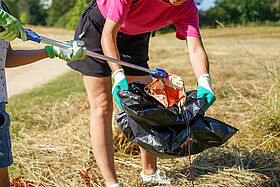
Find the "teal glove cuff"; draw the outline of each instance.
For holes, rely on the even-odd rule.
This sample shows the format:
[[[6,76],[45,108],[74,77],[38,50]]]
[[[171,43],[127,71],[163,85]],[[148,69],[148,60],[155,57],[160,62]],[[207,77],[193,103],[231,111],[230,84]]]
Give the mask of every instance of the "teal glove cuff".
[[[45,46],[45,49],[49,57],[50,59],[51,57],[51,59],[55,57],[55,53],[53,49],[53,46]]]
[[[112,90],[112,94],[113,94],[115,100],[120,108],[121,110],[122,108],[119,96],[118,97],[118,93],[121,89],[128,90],[129,88],[128,83],[125,77],[124,70],[122,69],[118,69],[120,70],[115,71],[112,76],[112,77],[114,81],[114,85]]]
[[[115,85],[112,92],[113,96],[119,107],[119,108],[123,110],[122,106],[121,105],[120,99],[118,95],[118,92],[122,89],[128,90],[128,83],[126,79],[121,80],[117,85]]]
[[[205,103],[206,109],[205,111],[213,104],[216,99],[216,98],[211,88],[211,84],[210,75],[208,74],[202,74],[198,79],[198,85],[197,98],[203,98],[205,99]]]

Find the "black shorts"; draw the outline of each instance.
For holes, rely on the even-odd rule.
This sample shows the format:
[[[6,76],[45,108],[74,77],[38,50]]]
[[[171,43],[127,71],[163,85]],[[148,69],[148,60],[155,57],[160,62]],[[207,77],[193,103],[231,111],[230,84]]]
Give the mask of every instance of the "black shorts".
[[[76,28],[75,35],[75,40],[83,40],[85,43],[85,47],[89,50],[98,53],[103,54],[101,44],[101,36],[103,28],[105,23],[105,19],[101,13],[97,5],[95,0],[93,0],[84,11],[80,18]],[[136,35],[130,35],[119,32],[117,36],[117,44],[120,55],[121,60],[126,62],[147,68],[149,68],[147,61],[149,60],[148,53],[149,46],[150,32]],[[71,68],[80,72],[86,75],[97,77],[102,77],[111,76],[111,70],[107,62],[90,56],[86,56],[85,60],[79,60],[67,63]],[[140,76],[149,75],[149,73],[131,68],[123,66],[126,75],[136,76]]]

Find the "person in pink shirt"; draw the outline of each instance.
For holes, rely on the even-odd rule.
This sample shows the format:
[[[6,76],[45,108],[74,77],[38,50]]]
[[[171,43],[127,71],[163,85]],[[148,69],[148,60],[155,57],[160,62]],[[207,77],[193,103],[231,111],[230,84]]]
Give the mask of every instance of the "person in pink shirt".
[[[194,0],[93,0],[83,12],[77,25],[75,33],[75,39],[84,40],[86,49],[103,54],[110,57],[148,68],[148,51],[150,32],[171,24],[175,25],[177,29],[176,33],[176,37],[181,40],[186,40],[189,51],[190,60],[195,74],[197,78],[198,88],[197,97],[206,97],[206,109],[210,107],[215,100],[215,96],[211,88],[208,59],[202,43],[199,28],[199,23],[198,10],[195,4]],[[115,172],[113,150],[112,125],[112,114],[113,106],[112,93],[119,107],[121,108],[120,100],[117,94],[120,89],[124,89],[128,90],[128,83],[136,80],[140,80],[147,84],[152,82],[152,78],[148,73],[122,66],[118,64],[101,60],[87,56],[84,60],[80,60],[67,63],[70,67],[82,73],[84,83],[88,96],[91,110],[90,125],[90,129],[92,146],[97,163],[105,180],[106,186],[114,187],[123,186],[117,179]],[[157,168],[157,158],[140,147],[143,168],[140,174],[143,181],[164,184],[170,184],[170,180]],[[112,86],[112,78],[114,83]]]

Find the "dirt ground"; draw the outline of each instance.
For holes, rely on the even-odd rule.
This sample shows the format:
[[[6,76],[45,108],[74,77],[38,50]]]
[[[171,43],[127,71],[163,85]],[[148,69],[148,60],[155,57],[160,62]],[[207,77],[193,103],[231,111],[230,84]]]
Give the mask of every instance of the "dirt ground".
[[[15,68],[7,68],[6,71],[8,94],[9,98],[10,97],[38,86],[56,78],[58,76],[71,70],[66,64],[66,62],[57,58],[58,59],[44,59],[32,64],[27,65]],[[38,34],[42,36],[48,37],[56,40],[61,41],[71,40],[73,37],[73,31],[69,31],[65,32],[65,30],[55,28],[43,29],[40,27],[30,27],[26,26],[26,28],[30,28],[34,30]],[[10,43],[12,48],[16,50],[26,50],[24,49],[30,50],[43,48],[45,45],[29,41],[27,42],[23,42],[18,39]]]

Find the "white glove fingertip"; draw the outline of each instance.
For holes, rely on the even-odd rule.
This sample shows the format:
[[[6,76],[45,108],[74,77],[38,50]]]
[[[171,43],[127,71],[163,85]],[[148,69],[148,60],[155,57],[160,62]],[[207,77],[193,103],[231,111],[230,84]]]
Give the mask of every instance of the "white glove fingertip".
[[[72,48],[75,49],[79,47],[77,41],[74,41],[72,45]]]

